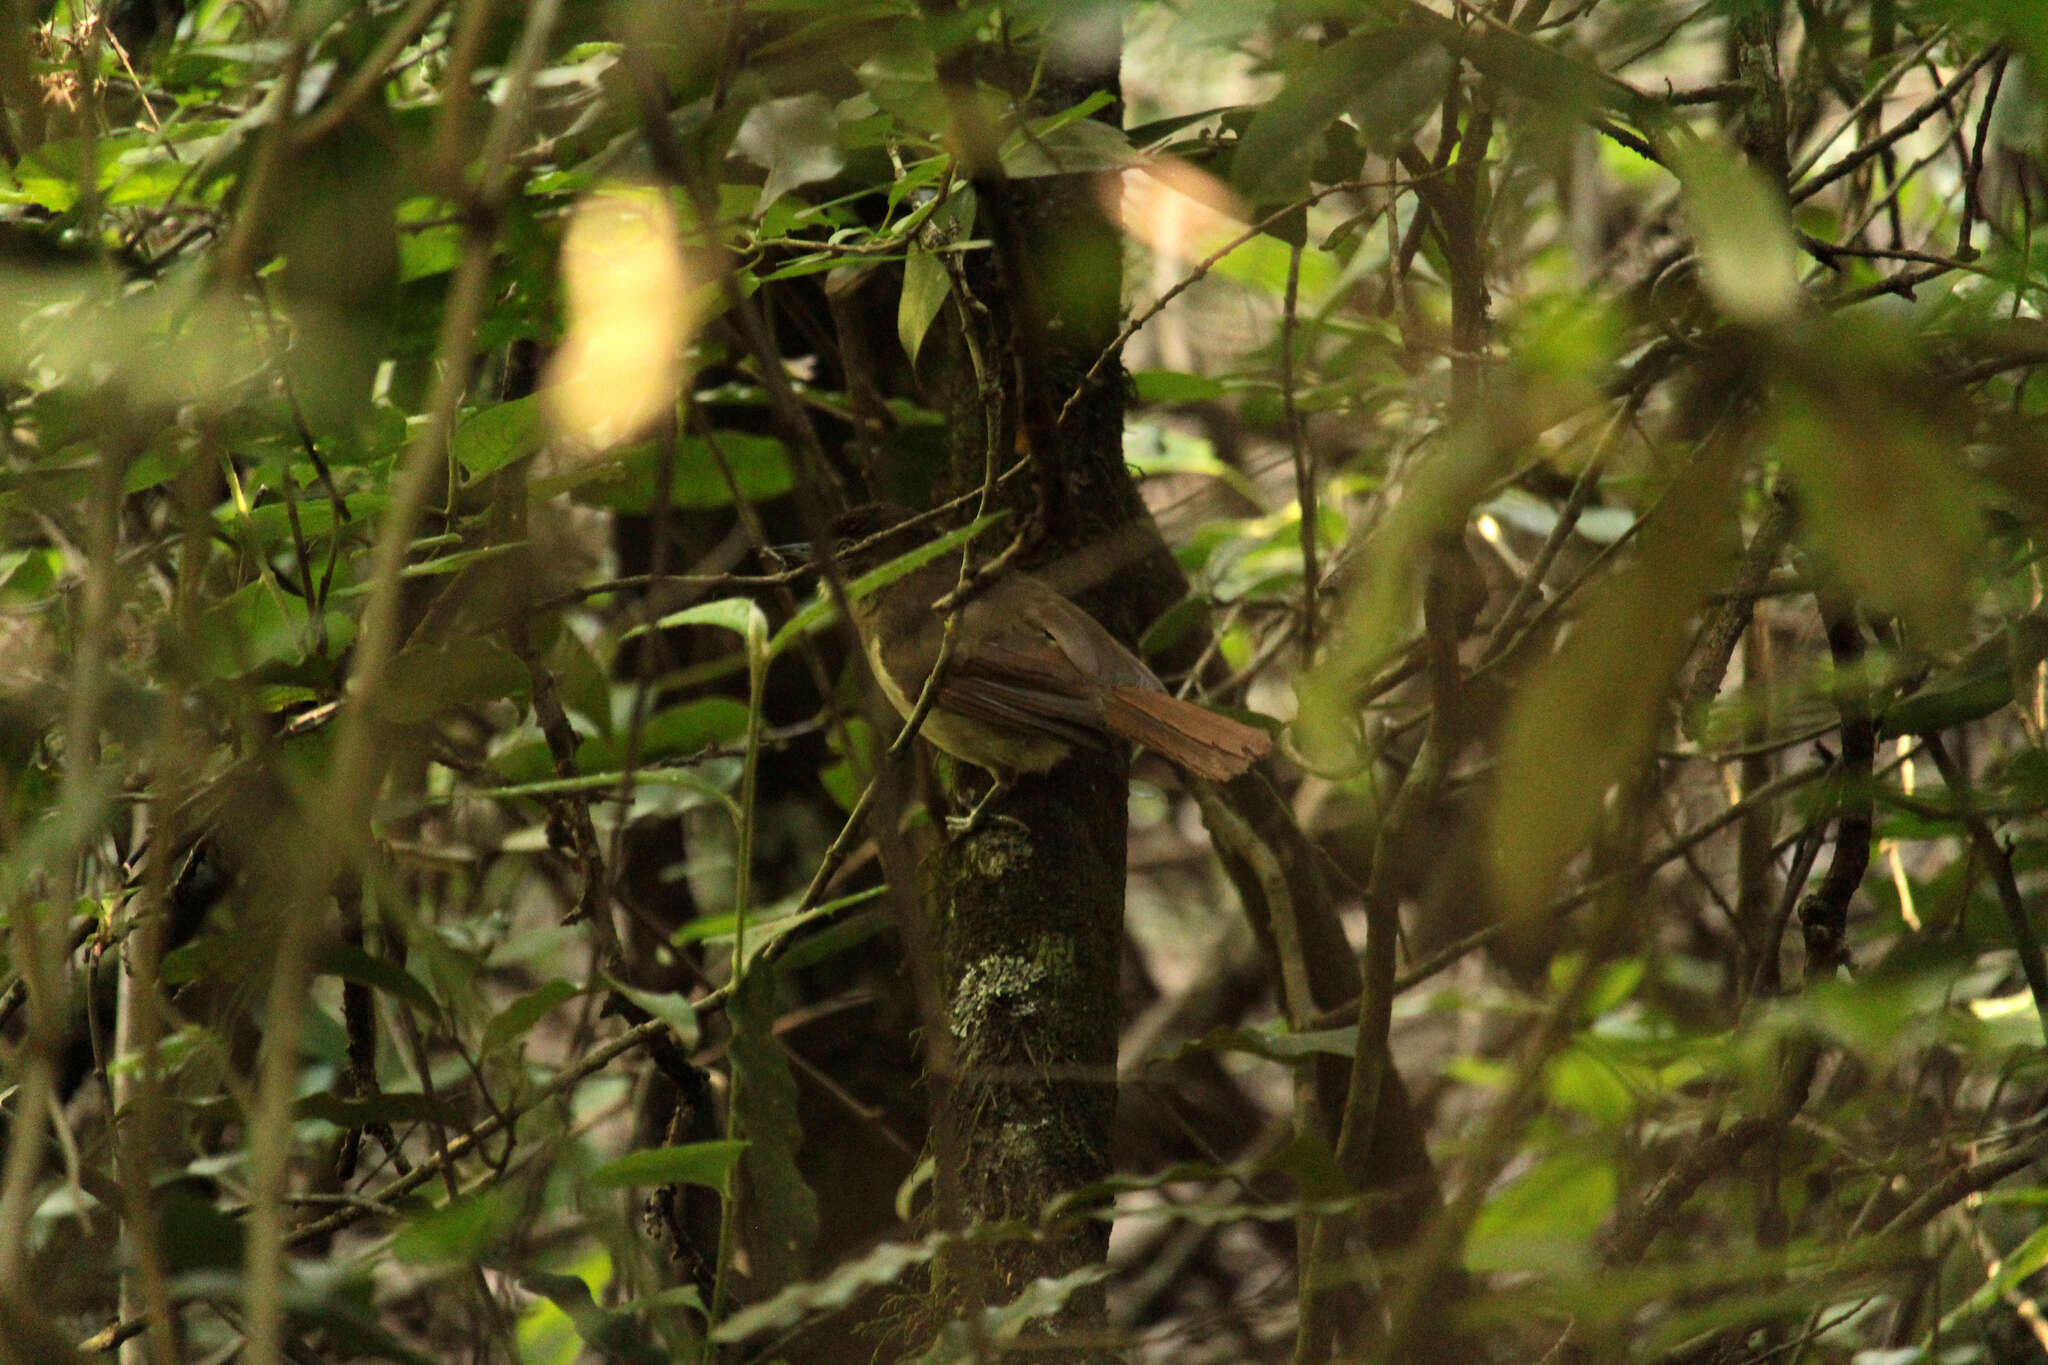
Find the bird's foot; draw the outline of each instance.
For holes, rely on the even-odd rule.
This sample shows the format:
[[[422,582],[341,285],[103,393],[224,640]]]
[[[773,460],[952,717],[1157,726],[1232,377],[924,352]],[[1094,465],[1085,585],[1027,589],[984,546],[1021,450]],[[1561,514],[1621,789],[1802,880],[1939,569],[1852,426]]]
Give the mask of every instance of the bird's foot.
[[[957,838],[968,836],[992,822],[1007,824],[1022,833],[1029,833],[1028,826],[1015,817],[991,812],[990,806],[1010,789],[1008,782],[998,782],[990,790],[966,815],[949,815],[945,821],[948,833]]]

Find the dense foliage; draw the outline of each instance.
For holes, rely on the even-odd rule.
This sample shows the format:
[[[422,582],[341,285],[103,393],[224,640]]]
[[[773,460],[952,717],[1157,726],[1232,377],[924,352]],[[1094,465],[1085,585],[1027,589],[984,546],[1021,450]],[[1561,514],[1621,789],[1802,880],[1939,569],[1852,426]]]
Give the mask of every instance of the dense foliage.
[[[2046,1359],[2048,978],[2039,929],[2048,846],[2048,393],[2048,279],[2033,251],[2048,159],[2048,12],[2027,0],[1065,0],[918,6],[899,0],[0,0],[0,1360],[972,1360],[2020,1361]],[[775,551],[874,495],[926,507],[967,593],[1022,561],[1056,576],[1180,690],[1270,728],[1277,758],[1221,788],[1139,755],[1025,781],[988,827],[950,838],[939,816],[983,780],[895,734],[834,605],[873,586]]]

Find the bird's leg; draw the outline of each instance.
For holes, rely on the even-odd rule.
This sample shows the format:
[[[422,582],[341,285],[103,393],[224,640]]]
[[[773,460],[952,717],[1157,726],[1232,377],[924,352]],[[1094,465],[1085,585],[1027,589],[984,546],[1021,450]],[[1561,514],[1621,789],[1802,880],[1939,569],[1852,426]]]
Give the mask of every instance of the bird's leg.
[[[956,837],[964,837],[975,832],[990,818],[1008,823],[1028,832],[1027,827],[1014,817],[1003,815],[990,816],[989,809],[994,802],[1009,791],[1012,784],[1004,775],[992,772],[993,784],[990,789],[971,809],[965,816],[949,815],[945,822],[949,833]]]

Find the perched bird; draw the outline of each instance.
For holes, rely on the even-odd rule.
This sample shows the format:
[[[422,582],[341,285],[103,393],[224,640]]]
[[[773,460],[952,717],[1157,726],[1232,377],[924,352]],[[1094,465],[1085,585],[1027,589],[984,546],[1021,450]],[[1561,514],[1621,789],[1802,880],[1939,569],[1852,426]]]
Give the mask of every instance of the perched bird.
[[[1120,741],[1141,745],[1199,778],[1220,782],[1237,776],[1270,750],[1270,737],[1261,730],[1171,696],[1148,667],[1083,609],[1040,579],[1017,572],[988,585],[962,609],[938,693],[918,733],[945,753],[990,772],[996,785],[968,816],[947,822],[957,832],[969,831],[1016,775],[1047,772],[1078,751],[1113,752]],[[946,617],[933,607],[957,582],[957,558],[946,554],[852,602],[861,643],[882,688],[899,714],[909,718],[940,656]],[[917,548],[925,534],[903,524],[912,514],[898,507],[870,503],[843,514],[831,525],[834,544],[847,576],[857,577]]]

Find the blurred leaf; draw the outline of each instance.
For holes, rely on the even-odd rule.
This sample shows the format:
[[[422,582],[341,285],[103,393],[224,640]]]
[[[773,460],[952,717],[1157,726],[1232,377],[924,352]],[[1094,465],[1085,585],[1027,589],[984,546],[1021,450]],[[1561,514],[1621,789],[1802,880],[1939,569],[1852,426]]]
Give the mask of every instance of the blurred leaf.
[[[1016,179],[1122,171],[1136,167],[1140,160],[1120,128],[1087,117],[1015,134],[1005,142],[999,154],[1005,176]]]
[[[2011,1253],[1997,1259],[1995,1271],[1964,1302],[1942,1317],[1939,1330],[1944,1334],[1951,1332],[1963,1321],[1992,1307],[2048,1265],[2048,1225],[2035,1228]]]
[[[1150,370],[1133,372],[1130,377],[1137,400],[1143,404],[1175,405],[1212,402],[1221,398],[1225,391],[1221,384],[1208,376],[1178,371]]]
[[[1318,1055],[1350,1057],[1355,1052],[1357,1031],[1355,1026],[1295,1033],[1277,1025],[1270,1028],[1248,1029],[1216,1029],[1185,1043],[1176,1051],[1175,1056],[1200,1051],[1232,1052],[1256,1056],[1270,1061],[1291,1062]]]
[[[655,504],[655,461],[660,457],[657,444],[649,442],[625,447],[566,478],[579,500],[634,514],[652,514]],[[785,445],[775,438],[734,431],[719,432],[717,440],[730,465],[741,496],[751,503],[765,502],[789,493],[796,483]],[[734,497],[704,437],[690,436],[678,442],[676,465],[672,475],[671,504],[679,509],[701,510],[729,507]]]
[[[359,1129],[379,1123],[407,1124],[429,1123],[458,1128],[463,1122],[462,1115],[444,1099],[415,1091],[380,1091],[373,1095],[346,1099],[329,1092],[304,1096],[293,1102],[294,1117],[318,1119],[343,1129]]]
[[[1973,480],[1955,458],[1955,444],[1938,414],[1942,395],[1926,392],[1907,374],[1881,338],[1831,325],[1794,356],[1797,386],[1787,385],[1774,412],[1773,444],[1798,486],[1803,530],[1826,565],[1873,608],[1902,616],[1919,644],[1937,649],[1955,646],[1968,623],[1968,585],[1984,541]]]
[[[750,1144],[745,1141],[713,1140],[684,1145],[639,1150],[594,1169],[585,1180],[594,1188],[618,1188],[674,1184],[695,1184],[724,1192],[729,1189],[729,1176]]]
[[[739,1131],[748,1140],[741,1160],[749,1218],[747,1243],[754,1282],[763,1292],[772,1293],[800,1279],[820,1224],[817,1198],[804,1182],[796,1156],[804,1136],[798,1120],[797,1092],[785,1053],[773,1033],[776,974],[771,970],[754,970],[743,976],[727,1008],[732,1027],[733,1102]]]
[[[1723,313],[1737,323],[1759,326],[1789,320],[1802,295],[1798,279],[1799,251],[1791,229],[1783,196],[1757,167],[1692,138],[1676,138],[1670,144],[1670,160],[1682,183],[1687,210],[1700,251],[1702,284]]]
[[[844,1308],[866,1289],[895,1283],[906,1271],[929,1263],[946,1247],[958,1240],[956,1234],[938,1233],[912,1243],[882,1241],[863,1254],[841,1262],[824,1278],[789,1285],[770,1298],[732,1313],[713,1333],[713,1339],[720,1342],[742,1341],[767,1331],[792,1327],[810,1315]]]
[[[1325,128],[1348,111],[1376,149],[1385,151],[1402,138],[1443,98],[1444,84],[1454,64],[1449,52],[1418,27],[1396,26],[1358,32],[1321,50],[1289,74],[1285,88],[1256,113],[1232,159],[1232,181],[1251,201],[1275,204],[1300,197],[1306,191]]]
[[[1213,444],[1205,438],[1167,426],[1146,422],[1133,422],[1127,426],[1124,437],[1125,463],[1141,477],[1154,477],[1167,474],[1190,474],[1218,479],[1255,506],[1263,505],[1265,498],[1260,489],[1241,472],[1227,465],[1215,455]]]
[[[201,665],[208,675],[221,678],[242,677],[268,664],[298,662],[307,656],[306,610],[301,599],[285,596],[274,585],[257,580],[208,608],[199,620],[195,633]]]
[[[2001,668],[1960,678],[1952,676],[1938,682],[1887,708],[1882,721],[1886,735],[1897,736],[1937,733],[1994,714],[2012,702],[2014,694],[2011,672]]]
[[[439,1018],[441,1007],[428,988],[398,963],[386,958],[374,957],[354,945],[340,942],[328,942],[321,946],[315,957],[316,971],[368,986],[425,1013],[430,1018]]]
[[[1589,1045],[1574,1045],[1554,1058],[1544,1075],[1545,1092],[1554,1104],[1608,1126],[1620,1126],[1634,1116],[1637,1101],[1635,1092],[1610,1060]]]
[[[547,431],[537,394],[477,409],[459,422],[451,438],[450,454],[472,477],[481,478],[540,450],[547,440]]]
[[[491,1018],[484,1029],[480,1048],[485,1055],[492,1055],[517,1042],[523,1042],[529,1030],[557,1007],[583,992],[567,981],[557,979],[550,981],[520,997]]]
[[[165,1268],[174,1275],[201,1269],[239,1269],[245,1253],[245,1236],[242,1222],[221,1211],[212,1199],[204,1197],[189,1184],[182,1181],[158,1192],[157,1201]]]
[[[1466,1255],[1466,1265],[1475,1272],[1528,1271],[1556,1275],[1588,1267],[1591,1239],[1612,1210],[1618,1191],[1618,1177],[1612,1163],[1591,1154],[1559,1154],[1544,1161],[1502,1190],[1491,1193],[1474,1223]]]
[[[1563,644],[1521,687],[1505,720],[1490,828],[1491,875],[1502,913],[1510,919],[1532,914],[1545,904],[1562,869],[1585,848],[1600,825],[1610,794],[1633,779],[1663,720],[1669,685],[1691,642],[1689,620],[1725,559],[1732,508],[1726,456],[1710,454],[1682,476],[1639,537],[1636,557],[1586,593],[1586,604]]]
[[[566,450],[590,457],[672,421],[686,374],[686,352],[701,326],[725,306],[725,297],[711,266],[686,247],[672,199],[665,190],[620,184],[601,187],[578,201],[562,239],[560,270],[565,326],[562,342],[549,358],[537,398],[550,427]]]
[[[1261,1169],[1279,1172],[1291,1180],[1302,1197],[1309,1200],[1345,1198],[1355,1193],[1352,1181],[1337,1161],[1328,1143],[1312,1133],[1300,1132],[1259,1163]]]
[[[673,1356],[628,1309],[606,1309],[598,1307],[585,1281],[578,1276],[528,1269],[519,1272],[518,1281],[556,1306],[574,1324],[578,1337],[607,1361],[623,1365],[670,1365]]]
[[[668,1024],[680,1045],[687,1051],[695,1050],[700,1040],[701,1030],[697,1014],[688,996],[676,991],[642,991],[607,976],[609,987],[650,1015]]]
[[[1296,724],[1297,745],[1310,761],[1329,768],[1356,762],[1354,693],[1358,686],[1386,665],[1405,642],[1416,621],[1423,567],[1432,562],[1431,545],[1438,538],[1461,532],[1473,506],[1491,478],[1500,456],[1482,422],[1473,421],[1455,430],[1442,448],[1414,466],[1405,494],[1365,536],[1359,578],[1348,588],[1324,658],[1297,683],[1301,706]]]
[[[442,643],[414,645],[399,652],[390,663],[383,692],[379,694],[381,718],[390,724],[417,724],[429,721],[452,707],[507,697],[525,697],[530,686],[529,672],[502,643],[480,636],[462,636]]]
[[[838,122],[833,102],[820,94],[804,94],[766,101],[749,110],[734,141],[734,149],[769,172],[756,208],[761,213],[790,190],[834,176],[846,166],[838,138]]]
[[[517,1204],[507,1191],[493,1190],[459,1198],[408,1221],[393,1238],[391,1251],[399,1260],[421,1265],[453,1266],[487,1261],[520,1217]]]
[[[36,599],[48,593],[57,581],[63,567],[62,553],[54,548],[40,549],[23,549],[0,552],[0,593],[6,600],[25,601]]]
[[[1033,1325],[1060,1311],[1074,1294],[1106,1279],[1112,1273],[1108,1265],[1088,1265],[1062,1276],[1036,1278],[1015,1299],[1000,1306],[979,1310],[974,1326],[958,1321],[947,1324],[929,1349],[915,1358],[913,1365],[970,1365],[985,1358],[983,1342],[1014,1342]]]

